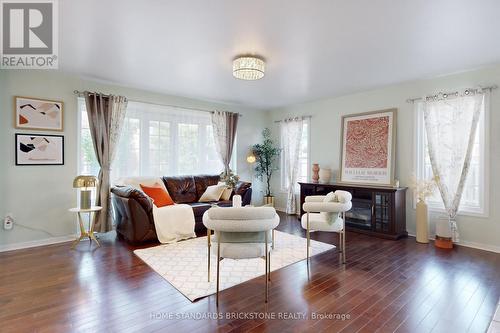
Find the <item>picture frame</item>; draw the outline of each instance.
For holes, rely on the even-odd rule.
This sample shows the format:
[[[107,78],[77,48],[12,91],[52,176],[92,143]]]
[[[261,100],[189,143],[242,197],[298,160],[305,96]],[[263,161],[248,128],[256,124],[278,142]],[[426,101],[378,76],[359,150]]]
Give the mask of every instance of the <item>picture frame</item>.
[[[64,103],[60,101],[20,96],[14,96],[14,127],[18,129],[51,131],[64,131]]]
[[[394,180],[396,147],[397,109],[392,108],[383,110],[353,114],[342,116],[341,131],[340,175],[339,180],[342,183],[358,184],[380,186],[393,186]]]
[[[36,165],[64,165],[64,135],[31,134],[17,133],[15,135],[15,163],[17,166]]]

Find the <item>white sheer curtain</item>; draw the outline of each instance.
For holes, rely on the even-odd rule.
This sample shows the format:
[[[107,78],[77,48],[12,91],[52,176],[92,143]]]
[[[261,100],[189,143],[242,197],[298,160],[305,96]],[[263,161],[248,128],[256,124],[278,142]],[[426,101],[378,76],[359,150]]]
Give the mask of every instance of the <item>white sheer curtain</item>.
[[[485,95],[482,91],[469,89],[463,92],[450,96],[442,94],[425,98],[423,104],[424,120],[428,145],[428,152],[436,182],[449,219],[448,224],[440,222],[436,226],[436,235],[443,237],[451,237],[455,243],[459,241],[459,233],[455,218],[460,205],[462,194],[469,170],[475,136]]]
[[[301,144],[303,125],[303,118],[292,118],[290,119],[286,119],[280,122],[281,130],[281,135],[282,151],[284,162],[284,170],[281,171],[284,172],[287,181],[285,190],[287,191],[286,212],[288,214],[296,214],[296,198],[294,188],[297,177],[299,166],[299,156]]]

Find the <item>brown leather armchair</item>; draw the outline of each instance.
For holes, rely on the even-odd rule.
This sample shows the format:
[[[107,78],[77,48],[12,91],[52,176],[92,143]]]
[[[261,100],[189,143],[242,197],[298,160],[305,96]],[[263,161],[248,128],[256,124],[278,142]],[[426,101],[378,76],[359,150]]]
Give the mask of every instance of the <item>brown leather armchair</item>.
[[[152,211],[153,204],[149,197],[141,191],[129,186],[116,186],[111,188],[113,206],[114,210],[114,218],[118,235],[122,237],[129,242],[134,243],[140,243],[157,240]],[[205,230],[202,220],[203,213],[207,210],[214,204],[221,206],[232,206],[232,198],[227,201],[223,201],[203,203],[197,202],[208,186],[217,184],[220,180],[220,176],[204,175],[197,175],[194,176],[162,177],[163,181],[170,195],[175,203],[181,203],[190,205],[193,209],[195,220],[195,231],[198,232]],[[242,196],[242,205],[250,205],[252,192],[251,183],[239,181],[232,194],[238,194]]]

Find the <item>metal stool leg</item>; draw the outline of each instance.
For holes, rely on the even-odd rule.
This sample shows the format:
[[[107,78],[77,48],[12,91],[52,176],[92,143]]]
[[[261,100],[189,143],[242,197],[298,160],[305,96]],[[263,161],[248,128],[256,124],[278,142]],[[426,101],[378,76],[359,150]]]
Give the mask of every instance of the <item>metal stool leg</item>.
[[[269,251],[268,264],[268,281],[271,281],[271,269],[270,271],[271,263],[271,251]]]
[[[210,275],[211,257],[211,230],[209,229],[207,229],[207,233],[208,249],[208,282],[210,282]]]
[[[307,264],[309,264],[309,258],[310,236],[310,225],[309,216],[309,212],[307,212],[306,220],[307,226],[306,234],[307,242]]]
[[[272,246],[271,246],[274,251],[275,245],[275,231],[273,228],[272,233]]]
[[[219,237],[217,241],[217,272],[216,291],[216,305],[218,308],[219,302],[219,282],[220,264],[220,234]]]
[[[345,215],[345,212],[342,213],[343,222],[342,239],[342,250],[343,264],[347,263],[346,262],[346,251],[345,247],[346,235]]]
[[[269,233],[265,232],[265,274],[265,289],[266,287],[265,294],[265,303],[269,302],[268,301],[268,262],[269,258],[268,243],[268,234]]]

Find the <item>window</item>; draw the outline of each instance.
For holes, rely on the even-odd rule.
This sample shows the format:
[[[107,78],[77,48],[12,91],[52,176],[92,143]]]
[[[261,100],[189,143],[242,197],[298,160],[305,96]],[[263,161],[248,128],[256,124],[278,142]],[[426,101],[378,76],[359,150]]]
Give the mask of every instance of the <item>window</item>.
[[[471,162],[468,176],[465,185],[458,214],[465,215],[485,216],[488,214],[487,209],[487,197],[488,187],[486,181],[487,171],[487,144],[488,136],[486,122],[488,114],[487,102],[483,103],[473,148]],[[425,133],[425,128],[423,110],[423,103],[421,102],[416,104],[417,116],[416,150],[417,154],[416,162],[417,178],[422,179],[431,179],[433,176],[432,168],[427,150],[427,141]],[[438,189],[436,189],[433,196],[427,199],[428,206],[432,210],[444,212],[444,206]]]
[[[309,135],[310,119],[304,119],[303,124],[302,132],[301,145],[299,153],[299,167],[297,177],[297,182],[306,182],[309,178]],[[282,191],[285,191],[288,186],[288,180],[285,174],[285,172],[281,172],[281,183]],[[281,170],[285,170],[283,156],[281,156]],[[297,193],[300,189],[298,183],[294,185]]]
[[[123,130],[112,167],[111,178],[115,180],[122,177],[137,176],[155,176],[210,173],[217,174],[224,170],[216,151],[210,114],[205,112],[138,102],[129,102]],[[78,102],[80,113],[80,173],[97,175],[99,168],[95,155],[88,122],[84,98],[79,98]],[[234,171],[236,159],[232,158],[232,167]],[[232,153],[235,158],[236,152]]]

